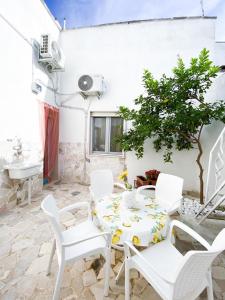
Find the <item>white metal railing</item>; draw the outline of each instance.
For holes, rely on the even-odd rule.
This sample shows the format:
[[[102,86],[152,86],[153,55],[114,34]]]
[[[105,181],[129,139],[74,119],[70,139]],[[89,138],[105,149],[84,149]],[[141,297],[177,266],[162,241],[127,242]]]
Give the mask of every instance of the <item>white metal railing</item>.
[[[207,178],[206,187],[206,199],[205,203],[195,217],[199,217],[201,215],[199,222],[199,224],[203,222],[225,199],[225,194],[221,193],[223,188],[225,187],[225,173],[224,175],[225,167],[225,154],[224,156],[225,148],[225,126],[217,140],[212,148],[210,152],[209,159]],[[213,189],[210,196],[210,188],[212,187],[211,182],[213,176],[216,184],[213,184]],[[206,210],[209,205],[212,206]]]

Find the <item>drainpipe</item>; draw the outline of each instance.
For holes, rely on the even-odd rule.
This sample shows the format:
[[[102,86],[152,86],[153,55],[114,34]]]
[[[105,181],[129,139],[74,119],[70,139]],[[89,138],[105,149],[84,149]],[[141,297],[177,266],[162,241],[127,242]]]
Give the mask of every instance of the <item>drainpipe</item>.
[[[86,176],[87,178],[87,163],[90,163],[90,159],[87,156],[87,140],[88,136],[87,132],[88,126],[88,120],[89,112],[91,104],[91,100],[86,100],[84,101],[88,101],[88,105],[86,109],[84,108],[77,107],[63,104],[64,103],[67,101],[66,99],[61,105],[62,108],[65,108],[83,111],[85,120],[84,121],[84,138],[83,155],[84,159],[83,170],[83,174],[81,182],[82,184],[87,185]]]

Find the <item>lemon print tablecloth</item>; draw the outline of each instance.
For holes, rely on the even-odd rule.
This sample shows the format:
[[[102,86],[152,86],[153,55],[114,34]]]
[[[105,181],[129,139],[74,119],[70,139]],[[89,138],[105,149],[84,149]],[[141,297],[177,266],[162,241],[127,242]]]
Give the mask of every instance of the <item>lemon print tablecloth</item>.
[[[156,243],[166,238],[168,226],[170,221],[169,217],[163,208],[160,207],[155,201],[149,197],[144,197],[137,207],[128,207],[123,198],[123,194],[116,194],[103,198],[96,203],[93,213],[95,224],[104,231],[110,231],[112,234],[112,244],[117,245],[122,245],[126,241],[130,241],[137,246],[147,246],[151,243]]]

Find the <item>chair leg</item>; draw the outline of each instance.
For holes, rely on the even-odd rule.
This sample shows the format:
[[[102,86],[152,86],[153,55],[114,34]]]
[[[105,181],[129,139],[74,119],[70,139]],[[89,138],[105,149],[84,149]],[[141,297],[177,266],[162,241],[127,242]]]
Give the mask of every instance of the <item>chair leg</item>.
[[[65,264],[64,266],[64,262],[62,262],[59,264],[59,268],[57,276],[56,281],[53,297],[53,300],[58,300],[60,297],[60,289],[63,277],[64,270]]]
[[[124,260],[121,266],[115,279],[116,281],[117,284],[124,270],[125,265],[125,261]]]
[[[129,262],[127,258],[125,260],[125,300],[130,300],[130,273]]]
[[[207,292],[208,300],[214,300],[213,291],[212,279],[211,272],[209,272],[207,276],[208,282]]]
[[[52,246],[50,257],[48,266],[47,271],[47,275],[46,273],[47,276],[50,275],[51,271],[51,267],[53,259],[54,254],[55,252],[56,246],[56,242],[54,239]]]
[[[111,249],[109,249],[111,248],[107,249],[106,254],[105,271],[105,275],[104,288],[104,296],[106,296],[107,298],[109,291],[109,287],[110,273],[111,257]]]

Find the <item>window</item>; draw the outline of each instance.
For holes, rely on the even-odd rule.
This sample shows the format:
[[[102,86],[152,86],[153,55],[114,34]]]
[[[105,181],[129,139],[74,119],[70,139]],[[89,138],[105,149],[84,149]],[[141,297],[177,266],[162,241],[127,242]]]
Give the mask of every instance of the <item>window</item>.
[[[120,136],[123,132],[123,119],[119,117],[111,116],[92,115],[91,120],[91,147],[92,153],[103,153],[107,154],[114,153],[121,153],[122,151],[120,143],[116,142],[116,137]]]

